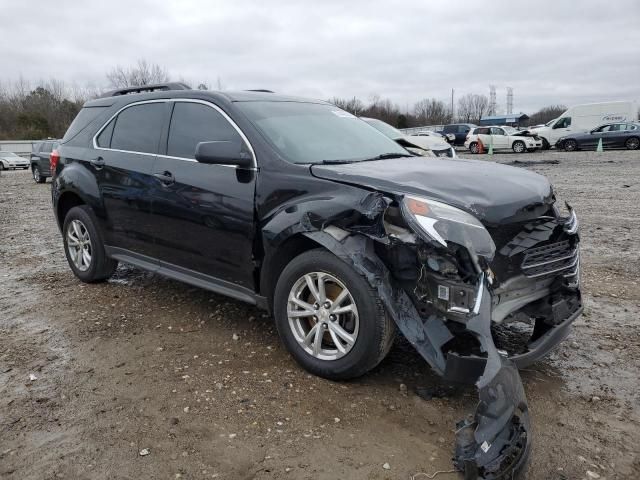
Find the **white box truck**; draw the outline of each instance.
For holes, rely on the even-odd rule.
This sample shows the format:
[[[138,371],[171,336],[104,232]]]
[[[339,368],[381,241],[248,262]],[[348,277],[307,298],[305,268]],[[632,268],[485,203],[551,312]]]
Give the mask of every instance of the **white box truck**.
[[[616,101],[614,102],[606,102],[577,105],[569,108],[561,116],[541,127],[531,129],[531,132],[536,134],[543,139],[543,148],[549,148],[555,145],[558,139],[571,133],[580,132],[587,132],[599,125],[610,122],[629,121],[637,121],[638,117],[638,107],[636,103],[631,101]]]

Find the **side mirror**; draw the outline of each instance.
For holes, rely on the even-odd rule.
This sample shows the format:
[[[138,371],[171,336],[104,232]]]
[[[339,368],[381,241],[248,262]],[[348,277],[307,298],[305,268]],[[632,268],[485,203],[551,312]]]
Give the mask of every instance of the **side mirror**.
[[[201,142],[196,145],[195,158],[200,163],[212,164],[235,165],[244,168],[248,168],[253,166],[252,158],[250,154],[242,151],[242,143],[239,141],[232,140],[228,141],[217,141]]]

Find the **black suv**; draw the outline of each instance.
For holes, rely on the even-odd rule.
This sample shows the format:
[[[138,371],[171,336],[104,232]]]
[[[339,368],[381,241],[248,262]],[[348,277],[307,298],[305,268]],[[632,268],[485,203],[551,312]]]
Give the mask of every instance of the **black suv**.
[[[480,161],[416,157],[363,121],[326,102],[281,96],[265,92],[213,92],[189,90],[174,84],[149,87],[147,94],[120,90],[86,103],[51,157],[53,171],[52,200],[69,265],[77,277],[86,282],[104,281],[123,262],[250,303],[271,312],[284,345],[304,368],[325,378],[346,379],[367,373],[386,356],[397,328],[437,372],[449,380],[476,383],[481,401],[474,417],[457,425],[456,466],[494,478],[521,470],[529,453],[529,417],[517,367],[527,365],[549,352],[568,334],[570,325],[582,310],[579,283],[578,222],[572,209],[563,217],[556,208],[553,188],[543,176],[518,168]]]
[[[45,183],[47,178],[51,176],[50,167],[50,155],[52,151],[56,149],[59,143],[59,140],[46,140],[35,143],[32,150],[30,160],[31,169],[34,181],[37,183]]]
[[[456,138],[450,143],[452,143],[457,146],[465,145],[466,138],[468,134],[472,128],[476,127],[476,124],[466,123],[461,124],[453,124],[445,125],[442,130],[437,132],[448,138],[448,135],[452,135]]]

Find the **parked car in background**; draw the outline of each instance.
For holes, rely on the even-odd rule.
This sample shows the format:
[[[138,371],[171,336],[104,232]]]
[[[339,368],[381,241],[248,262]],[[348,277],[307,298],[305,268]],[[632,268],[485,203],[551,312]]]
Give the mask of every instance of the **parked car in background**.
[[[431,152],[438,157],[443,157],[456,158],[455,149],[440,135],[406,135],[399,130],[383,121],[374,118],[360,117],[360,119],[364,121],[389,138],[393,140],[414,153],[422,154],[422,152]]]
[[[45,183],[47,178],[51,176],[50,169],[50,153],[58,146],[59,140],[51,139],[36,143],[33,148],[30,162],[33,178],[36,183]]]
[[[20,168],[23,169],[27,169],[29,166],[29,161],[26,159],[12,152],[0,151],[0,170],[16,169]]]
[[[468,133],[477,125],[469,123],[462,123],[460,124],[453,124],[445,125],[442,131],[436,132],[442,134],[449,139],[452,134],[454,138],[452,142],[450,141],[453,145],[461,146],[464,145]]]
[[[506,126],[490,126],[486,127],[478,127],[474,128],[467,137],[464,145],[473,154],[479,153],[480,149],[479,141],[481,142],[486,153],[490,145],[493,145],[493,150],[512,150],[516,153],[523,153],[527,151],[533,152],[542,147],[542,140],[536,135],[531,133],[527,130],[520,131],[512,127]]]
[[[533,128],[529,130],[542,138],[544,150],[550,148],[555,145],[560,138],[570,135],[589,132],[596,127],[609,122],[633,122],[637,119],[638,109],[636,102],[626,101],[617,101],[615,102],[606,102],[577,105],[569,108],[558,118],[548,123],[543,127]]]
[[[586,149],[596,149],[601,139],[603,148],[626,148],[630,150],[635,150],[640,148],[640,123],[634,123],[625,122],[621,123],[610,123],[599,126],[587,133],[581,133],[570,135],[560,138],[556,144],[556,148],[572,151]]]

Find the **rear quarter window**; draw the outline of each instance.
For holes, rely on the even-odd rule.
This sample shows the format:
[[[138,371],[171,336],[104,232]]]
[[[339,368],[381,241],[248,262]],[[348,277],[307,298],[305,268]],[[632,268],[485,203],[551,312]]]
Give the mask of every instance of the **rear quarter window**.
[[[83,107],[75,118],[67,130],[62,140],[62,143],[69,141],[79,133],[108,107],[101,107],[97,106],[95,107]]]

